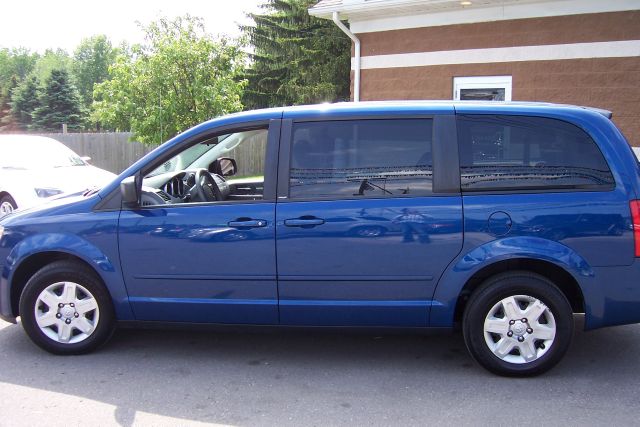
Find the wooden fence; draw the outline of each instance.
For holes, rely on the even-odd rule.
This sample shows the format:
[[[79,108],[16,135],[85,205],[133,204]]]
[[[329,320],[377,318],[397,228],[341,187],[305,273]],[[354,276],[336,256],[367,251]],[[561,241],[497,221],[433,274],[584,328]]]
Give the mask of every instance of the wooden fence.
[[[61,142],[81,156],[91,156],[91,164],[112,172],[118,174],[146,154],[153,150],[157,146],[148,146],[135,141],[128,141],[132,133],[124,132],[116,132],[112,133],[65,133],[37,134],[43,136],[50,137]],[[258,176],[263,175],[266,144],[267,140],[266,132],[255,135],[227,155],[237,159],[239,169],[237,175],[239,177]]]
[[[155,146],[148,146],[135,141],[128,141],[132,133],[124,132],[115,132],[113,133],[69,133],[39,134],[39,135],[53,138],[61,142],[81,156],[88,156],[92,158],[91,163],[98,167],[112,172],[118,174],[136,161],[155,148]]]

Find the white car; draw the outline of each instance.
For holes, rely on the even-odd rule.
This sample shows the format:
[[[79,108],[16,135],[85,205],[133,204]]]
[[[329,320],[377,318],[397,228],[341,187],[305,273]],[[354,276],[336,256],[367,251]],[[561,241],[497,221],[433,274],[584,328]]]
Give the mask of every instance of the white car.
[[[28,208],[42,203],[53,197],[66,193],[77,193],[91,188],[103,186],[115,178],[115,174],[88,164],[88,158],[82,158],[70,149],[55,139],[45,137],[24,135],[0,135],[0,218],[16,209]]]

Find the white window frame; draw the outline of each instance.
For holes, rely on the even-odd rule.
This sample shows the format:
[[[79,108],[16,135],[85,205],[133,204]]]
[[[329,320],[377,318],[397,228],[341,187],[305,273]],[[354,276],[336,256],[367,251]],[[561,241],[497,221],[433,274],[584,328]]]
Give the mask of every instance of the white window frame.
[[[453,100],[460,101],[460,89],[498,89],[503,88],[505,91],[505,101],[512,101],[512,76],[475,76],[473,77],[454,77],[453,88]]]

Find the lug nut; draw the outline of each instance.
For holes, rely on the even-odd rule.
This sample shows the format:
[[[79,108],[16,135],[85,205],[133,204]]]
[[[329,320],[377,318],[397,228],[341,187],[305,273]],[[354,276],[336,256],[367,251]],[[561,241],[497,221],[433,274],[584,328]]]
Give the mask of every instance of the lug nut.
[[[71,306],[69,307],[75,307],[75,304],[73,303],[68,304]]]
[[[71,319],[66,319],[65,322],[66,324],[70,324],[71,323]]]
[[[507,334],[508,337],[512,337],[513,336],[513,332],[512,331],[508,331]]]
[[[521,321],[521,322],[525,323],[529,323],[528,322],[526,318],[522,318]]]
[[[523,342],[525,340],[523,336],[519,336],[518,339],[519,342]]]
[[[59,303],[58,306],[59,308],[63,308],[64,307],[64,303]]]
[[[510,320],[509,323],[510,325],[514,325],[515,324],[515,320]]]
[[[60,319],[62,316],[60,313],[57,313],[56,316],[56,318]]]
[[[532,328],[527,328],[526,332],[530,334],[534,331],[533,330]]]
[[[79,313],[75,312],[74,315],[75,318],[78,318],[79,317]]]

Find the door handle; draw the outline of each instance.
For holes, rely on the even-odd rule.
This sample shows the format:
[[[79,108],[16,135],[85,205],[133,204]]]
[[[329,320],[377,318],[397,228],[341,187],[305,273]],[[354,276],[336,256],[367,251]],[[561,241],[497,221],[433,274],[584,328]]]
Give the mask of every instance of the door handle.
[[[227,223],[228,226],[234,228],[253,228],[264,227],[268,225],[266,220],[259,219],[241,218],[238,219]]]
[[[324,219],[308,216],[303,216],[303,217],[292,219],[288,219],[284,220],[284,225],[290,227],[312,227],[326,223]]]

